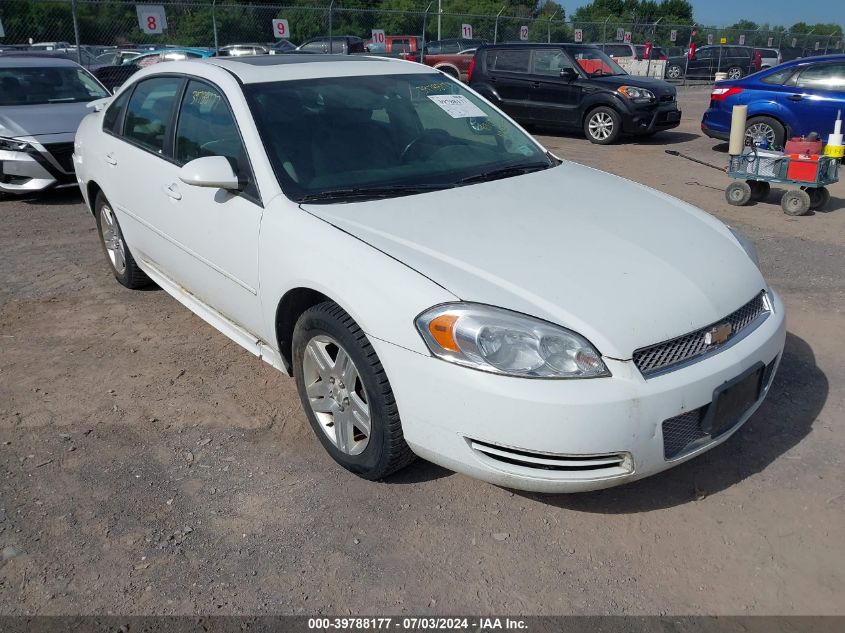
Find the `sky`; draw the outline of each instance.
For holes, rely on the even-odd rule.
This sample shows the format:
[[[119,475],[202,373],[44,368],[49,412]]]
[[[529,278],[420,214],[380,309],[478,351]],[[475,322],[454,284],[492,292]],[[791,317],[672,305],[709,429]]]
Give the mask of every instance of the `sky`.
[[[690,0],[693,6],[695,19],[700,23],[717,26],[726,26],[745,18],[760,23],[789,26],[800,21],[808,23],[831,22],[841,24],[845,29],[845,0]],[[569,15],[579,6],[588,3],[575,0],[564,0],[561,4],[566,7]]]

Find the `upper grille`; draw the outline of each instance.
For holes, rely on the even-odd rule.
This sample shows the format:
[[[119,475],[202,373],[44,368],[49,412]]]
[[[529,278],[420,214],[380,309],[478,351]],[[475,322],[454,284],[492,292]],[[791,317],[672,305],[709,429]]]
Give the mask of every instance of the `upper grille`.
[[[73,142],[67,142],[63,143],[44,144],[44,148],[49,152],[65,172],[74,172],[73,160],[74,144]]]
[[[765,296],[765,292],[761,292],[745,305],[718,322],[674,339],[636,350],[633,355],[634,363],[645,377],[668,370],[681,364],[713,352],[736,339],[741,332],[750,326],[756,327],[763,319],[757,320],[761,315],[768,316],[769,308]],[[731,324],[731,332],[726,340],[720,343],[706,343],[705,334],[714,327],[725,323]]]

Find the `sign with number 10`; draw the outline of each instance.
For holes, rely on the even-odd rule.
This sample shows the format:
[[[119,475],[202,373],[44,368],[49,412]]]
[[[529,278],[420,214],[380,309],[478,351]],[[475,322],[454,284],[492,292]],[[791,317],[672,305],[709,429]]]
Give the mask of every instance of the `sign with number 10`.
[[[371,29],[371,40],[373,44],[384,45],[386,41],[385,31],[381,29]]]
[[[462,24],[461,37],[465,39],[473,39],[473,28],[471,24]]]
[[[288,20],[284,19],[272,19],[273,32],[276,39],[289,39],[289,25]]]
[[[631,43],[632,39],[632,32],[625,31],[624,36],[624,42],[627,43]]]

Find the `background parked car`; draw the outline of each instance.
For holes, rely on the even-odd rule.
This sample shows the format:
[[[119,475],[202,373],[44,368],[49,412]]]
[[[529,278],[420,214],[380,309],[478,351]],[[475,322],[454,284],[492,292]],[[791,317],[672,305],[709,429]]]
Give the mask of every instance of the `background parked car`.
[[[271,46],[271,55],[274,51],[276,53],[281,53],[290,52],[296,50],[296,45],[291,42],[287,39],[280,39]]]
[[[87,103],[108,96],[107,90],[86,70],[74,62],[58,57],[42,56],[0,58],[0,186],[0,193],[29,193],[53,187],[76,185],[72,160],[74,137],[80,122],[87,113]]]
[[[838,110],[845,112],[845,55],[830,55],[791,61],[738,80],[718,82],[714,87],[709,109],[704,113],[701,124],[702,131],[710,137],[725,140],[729,137],[731,112],[734,105],[743,104],[748,106],[747,133],[756,139],[765,138],[771,146],[782,147],[788,137],[805,135],[813,131],[818,132],[824,141],[832,131]]]
[[[760,51],[762,62],[761,69],[766,69],[778,65],[784,61],[779,50],[774,48],[759,48],[754,50]]]
[[[171,47],[147,52],[123,62],[124,64],[129,63],[139,67],[144,67],[161,62],[172,61],[182,61],[192,59],[198,59],[210,57],[214,55],[213,49],[203,48],[184,48]]]
[[[232,44],[222,47],[217,51],[217,55],[222,57],[229,56],[235,57],[240,56],[261,55],[268,54],[272,51],[275,52],[272,46],[268,45],[251,43],[244,43],[240,44]],[[295,48],[292,43],[290,47]]]
[[[324,37],[313,38],[300,45],[296,50],[305,52],[328,53],[343,54],[364,53],[366,52],[364,40],[360,37],[348,35]]]
[[[650,51],[649,60],[667,60],[668,58],[663,48],[658,46],[652,46]],[[637,55],[636,59],[641,61],[646,59],[645,52],[645,45],[635,45],[636,55]]]
[[[417,36],[409,35],[386,35],[384,43],[375,43],[370,40],[364,43],[367,52],[380,56],[387,57],[393,57],[418,61],[422,44],[422,38]]]
[[[625,59],[634,60],[638,59],[638,54],[635,46],[631,44],[616,42],[609,42],[596,45],[601,48],[604,53],[615,60]]]
[[[427,54],[424,59],[424,63],[463,81],[468,82],[469,70],[477,48],[472,48],[455,53]]]
[[[450,38],[437,40],[426,42],[425,51],[425,55],[457,54],[464,50],[476,48],[487,43],[486,40],[480,39]]]
[[[684,56],[669,58],[666,69],[666,77],[670,79],[679,79],[685,75],[690,78],[698,78],[713,79],[717,72],[726,72],[729,79],[738,79],[759,69],[753,65],[754,48],[746,46],[733,46],[717,45],[715,46],[703,46],[696,50],[694,57],[688,59]]]
[[[624,133],[647,135],[678,126],[681,118],[676,99],[676,89],[665,81],[629,75],[597,46],[582,44],[510,44],[480,47],[476,53],[470,75],[470,85],[521,123],[584,131],[589,141],[599,144],[612,144]]]

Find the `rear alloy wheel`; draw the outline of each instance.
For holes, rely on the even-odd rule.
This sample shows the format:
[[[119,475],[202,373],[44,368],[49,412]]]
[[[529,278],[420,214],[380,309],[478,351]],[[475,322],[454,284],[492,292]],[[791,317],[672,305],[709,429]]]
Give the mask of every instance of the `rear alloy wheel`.
[[[782,124],[773,118],[762,116],[749,118],[746,124],[745,139],[751,139],[756,145],[764,140],[767,142],[769,149],[784,147],[786,132]]]
[[[806,191],[798,190],[789,190],[783,196],[781,200],[781,207],[785,214],[792,216],[800,216],[806,214],[810,210],[811,202],[810,196]]]
[[[335,303],[327,301],[305,311],[297,321],[293,338],[293,361],[296,384],[307,418],[322,445],[337,463],[363,478],[373,480],[382,478],[402,468],[416,458],[404,440],[400,418],[391,387],[380,361],[365,334],[351,317]]]
[[[744,75],[742,68],[733,66],[728,69],[727,74],[728,79],[732,80],[736,80],[741,79]]]
[[[743,206],[751,200],[752,194],[751,186],[747,182],[738,180],[731,183],[725,190],[725,196],[728,203],[734,206]]]
[[[683,71],[681,67],[676,64],[671,64],[666,70],[666,77],[669,79],[679,79],[683,76]]]
[[[140,268],[135,261],[127,245],[116,216],[109,202],[102,193],[98,193],[95,201],[96,219],[101,244],[107,257],[112,271],[117,281],[129,289],[140,289],[151,285],[151,280]]]
[[[612,108],[605,106],[601,106],[591,111],[587,116],[584,122],[584,132],[588,139],[593,143],[603,145],[613,144],[621,134],[621,119],[618,113]]]

